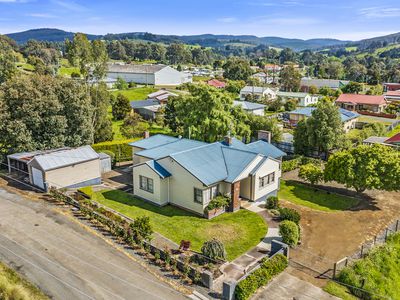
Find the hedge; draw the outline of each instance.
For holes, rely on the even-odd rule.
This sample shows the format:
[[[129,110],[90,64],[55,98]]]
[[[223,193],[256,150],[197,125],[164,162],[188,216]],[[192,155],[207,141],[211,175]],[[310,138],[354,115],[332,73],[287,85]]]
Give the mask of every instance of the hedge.
[[[140,138],[135,138],[137,139],[131,139],[114,141],[104,142],[92,145],[92,147],[96,152],[109,151],[113,152],[115,155],[115,161],[118,162],[128,161],[132,160],[132,147],[127,144],[129,143],[137,140]]]
[[[287,244],[293,247],[297,245],[299,240],[299,229],[298,225],[294,222],[293,221],[286,220],[282,222],[281,222],[279,226],[279,233],[282,237],[282,241]]]
[[[235,300],[246,300],[250,298],[257,290],[259,288],[266,285],[272,278],[282,272],[288,265],[287,257],[281,254],[278,254],[270,259],[263,260],[259,269],[256,270],[243,280],[239,282],[235,289]]]
[[[294,209],[290,208],[279,208],[278,210],[280,214],[280,218],[282,221],[287,220],[291,221],[297,224],[299,224],[301,217],[298,211]]]
[[[283,161],[282,164],[282,172],[288,172],[296,169],[303,165],[307,164],[312,163],[312,164],[321,165],[321,161],[320,159],[302,156],[294,156],[294,158],[289,160]]]

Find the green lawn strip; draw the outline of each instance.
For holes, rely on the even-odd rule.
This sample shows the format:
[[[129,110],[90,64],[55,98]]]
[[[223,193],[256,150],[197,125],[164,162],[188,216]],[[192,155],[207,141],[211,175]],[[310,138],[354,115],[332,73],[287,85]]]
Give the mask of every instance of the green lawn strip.
[[[344,300],[356,300],[359,298],[357,298],[351,294],[349,290],[346,287],[332,281],[329,281],[327,285],[323,288],[323,290],[332,295]]]
[[[388,135],[386,136],[391,137],[399,133],[400,133],[400,125],[397,126],[391,131],[386,134]]]
[[[367,116],[363,115],[365,116],[360,116],[358,119],[359,122],[372,123],[380,123],[386,126],[388,126],[392,124],[392,122],[388,121],[380,120],[372,118],[374,117]]]
[[[120,93],[121,94],[127,97],[130,101],[139,100],[143,100],[147,99],[147,95],[154,92],[158,90],[152,86],[147,86],[149,87],[131,88],[133,89],[111,91],[113,92],[111,93],[116,96]]]
[[[227,253],[228,260],[232,260],[254,247],[263,239],[267,231],[267,226],[262,217],[252,212],[245,210],[241,210],[235,213],[226,213],[211,220],[208,220],[181,209],[168,205],[163,207],[159,207],[142,200],[137,199],[131,195],[121,191],[114,191],[107,191],[97,192],[92,196],[94,200],[133,219],[139,216],[149,216],[154,230],[175,242],[179,244],[181,240],[187,240],[191,241],[191,248],[196,251],[200,251],[202,244],[206,241],[216,237],[224,243]]]
[[[49,298],[42,293],[38,288],[21,277],[13,270],[9,268],[4,264],[0,263],[0,299],[14,299],[29,300],[45,300]]]
[[[312,188],[306,185],[292,181],[287,181],[281,180],[281,186],[278,194],[280,199],[286,200],[291,202],[295,204],[302,205],[313,209],[322,211],[331,212],[346,210],[356,205],[360,201],[354,198],[336,194],[331,193],[321,190]]]
[[[369,252],[367,256],[362,259],[356,261],[345,268],[339,273],[337,280],[351,286],[355,286],[375,295],[370,298],[373,299],[400,299],[399,287],[400,279],[400,233],[397,233],[390,236],[385,244],[375,248]]]

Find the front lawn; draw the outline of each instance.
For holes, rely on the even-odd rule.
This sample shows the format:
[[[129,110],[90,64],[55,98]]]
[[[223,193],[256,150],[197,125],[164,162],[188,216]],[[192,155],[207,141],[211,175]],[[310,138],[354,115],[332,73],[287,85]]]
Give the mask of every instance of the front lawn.
[[[133,219],[139,216],[149,216],[153,229],[166,237],[179,244],[181,240],[187,240],[191,241],[191,248],[196,251],[200,251],[202,244],[206,241],[216,237],[224,243],[227,253],[228,260],[232,260],[258,244],[264,237],[267,231],[267,226],[262,217],[255,213],[245,210],[241,210],[235,213],[226,213],[211,220],[208,220],[181,209],[168,205],[164,207],[159,207],[138,199],[127,193],[116,190],[109,191],[93,192],[92,199]]]
[[[278,194],[280,199],[286,200],[296,204],[305,206],[314,209],[322,211],[331,212],[346,210],[358,204],[358,200],[354,198],[331,193],[317,189],[314,189],[306,185],[292,181],[287,181],[281,180],[281,186]]]

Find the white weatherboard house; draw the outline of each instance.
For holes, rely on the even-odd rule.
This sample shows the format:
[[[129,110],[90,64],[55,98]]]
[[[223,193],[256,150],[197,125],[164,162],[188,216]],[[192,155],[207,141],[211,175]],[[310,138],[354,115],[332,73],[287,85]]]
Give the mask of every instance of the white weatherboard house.
[[[246,86],[240,91],[240,100],[243,100],[241,101],[247,100],[247,97],[252,96],[254,100],[258,100],[264,97],[270,99],[275,99],[276,97],[276,91],[270,88],[266,87]]]
[[[108,66],[107,77],[116,79],[121,78],[128,82],[132,82],[140,84],[146,84],[164,86],[176,86],[188,82],[192,82],[192,76],[189,74],[177,71],[171,67],[164,65],[157,65],[143,64],[139,65],[131,64],[112,64]]]
[[[291,99],[294,99],[298,101],[298,106],[304,107],[317,104],[319,100],[319,96],[317,95],[312,95],[307,93],[297,92],[283,92],[279,91],[278,93],[277,91],[277,96],[279,97],[285,102]]]
[[[102,165],[100,155],[93,150],[89,145],[76,148],[64,148],[52,150],[18,153],[7,156],[9,169],[9,172],[17,172],[27,176],[31,184],[43,190],[47,191],[50,187],[61,188],[75,188],[97,184],[101,184],[101,175]]]
[[[279,188],[279,180],[281,176],[281,159],[285,154],[270,143],[260,140],[249,144],[245,144],[235,138],[227,137],[223,142],[207,143],[162,135],[155,135],[145,139],[131,143],[133,151],[133,194],[137,197],[151,202],[157,205],[162,206],[169,204],[203,215],[205,209],[211,200],[218,195],[225,195],[231,198],[230,211],[234,211],[240,208],[240,198],[254,201],[265,198],[269,195],[276,195]]]

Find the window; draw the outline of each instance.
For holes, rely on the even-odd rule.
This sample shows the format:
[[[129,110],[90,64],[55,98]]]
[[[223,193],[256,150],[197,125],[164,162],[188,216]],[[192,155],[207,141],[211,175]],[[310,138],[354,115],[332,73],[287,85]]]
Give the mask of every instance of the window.
[[[270,184],[274,183],[275,181],[275,172],[272,173],[267,175],[259,178],[259,189],[261,189],[265,187]]]
[[[140,176],[140,189],[141,189],[150,193],[152,193],[154,192],[153,183],[153,179],[142,176]]]
[[[211,200],[218,196],[218,185],[217,185],[204,190],[194,188],[194,202],[204,204],[202,203],[207,203]]]
[[[203,191],[199,189],[195,188],[194,189],[194,202],[203,204]]]

